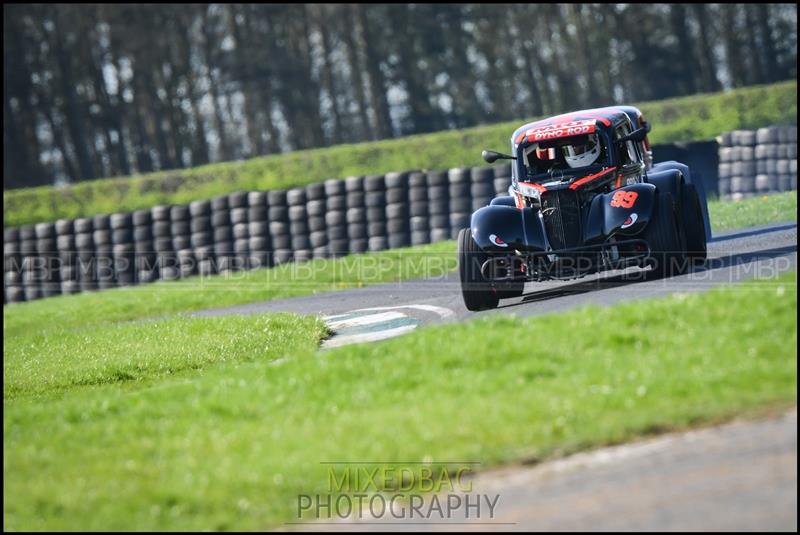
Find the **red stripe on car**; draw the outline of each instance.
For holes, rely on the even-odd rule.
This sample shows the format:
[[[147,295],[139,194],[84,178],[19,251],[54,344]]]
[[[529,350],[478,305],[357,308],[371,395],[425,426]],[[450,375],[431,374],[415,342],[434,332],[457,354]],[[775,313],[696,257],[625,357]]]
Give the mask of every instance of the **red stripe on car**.
[[[575,190],[584,185],[610,173],[616,170],[616,166],[606,169],[601,171],[595,174],[587,176],[575,182],[569,186],[569,189]]]

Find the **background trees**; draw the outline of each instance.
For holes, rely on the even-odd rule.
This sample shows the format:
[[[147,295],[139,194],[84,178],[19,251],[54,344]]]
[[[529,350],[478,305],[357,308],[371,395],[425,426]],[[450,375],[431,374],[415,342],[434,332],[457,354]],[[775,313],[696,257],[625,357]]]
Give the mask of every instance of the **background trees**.
[[[640,101],[796,78],[796,5],[722,5],[449,5],[445,4],[365,5],[4,5],[4,189],[177,168],[346,142],[364,141],[559,112],[606,103]]]

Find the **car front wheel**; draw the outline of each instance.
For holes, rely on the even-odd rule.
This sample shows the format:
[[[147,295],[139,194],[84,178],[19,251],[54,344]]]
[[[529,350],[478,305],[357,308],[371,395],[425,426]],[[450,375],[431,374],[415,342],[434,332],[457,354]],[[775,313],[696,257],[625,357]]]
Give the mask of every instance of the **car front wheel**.
[[[468,310],[475,311],[496,308],[499,302],[499,296],[497,291],[487,279],[481,274],[481,267],[488,258],[487,254],[479,247],[472,237],[469,227],[459,231],[458,240],[458,263],[462,293],[465,305]]]

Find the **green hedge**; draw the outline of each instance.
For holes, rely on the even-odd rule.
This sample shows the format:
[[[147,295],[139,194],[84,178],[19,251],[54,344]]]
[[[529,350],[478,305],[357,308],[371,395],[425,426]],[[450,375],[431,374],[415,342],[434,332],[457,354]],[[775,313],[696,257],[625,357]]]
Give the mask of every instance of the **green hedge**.
[[[15,225],[146,208],[159,204],[185,203],[239,190],[264,190],[285,188],[353,175],[374,174],[413,169],[443,169],[453,167],[482,165],[480,150],[489,147],[507,151],[510,136],[515,128],[530,119],[516,121],[366,143],[352,144],[260,157],[238,162],[227,162],[186,169],[85,182],[69,187],[44,187],[4,191],[4,225]],[[710,139],[725,131],[743,128],[755,128],[776,124],[797,124],[797,80],[770,85],[757,86],[721,93],[691,96],[638,104],[652,126],[651,140],[653,144]]]

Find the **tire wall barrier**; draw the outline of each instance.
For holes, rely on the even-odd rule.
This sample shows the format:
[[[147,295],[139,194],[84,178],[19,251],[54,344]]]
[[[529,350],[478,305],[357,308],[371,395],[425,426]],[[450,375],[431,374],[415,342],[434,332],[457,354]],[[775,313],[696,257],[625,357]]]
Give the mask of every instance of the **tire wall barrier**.
[[[718,186],[717,191],[721,199],[737,200],[760,194],[793,190],[797,190],[797,126],[762,128],[754,131],[740,130],[725,133],[718,137],[719,147]]]
[[[309,260],[430,243],[455,238],[461,228],[468,226],[471,213],[497,196],[507,195],[511,173],[511,164],[443,170],[408,171],[335,179],[286,190],[239,192],[182,205],[162,206],[131,212],[4,228],[4,303],[199,275],[203,276]],[[722,199],[738,199],[766,192],[793,190],[797,187],[797,154],[796,127],[774,127],[724,133],[716,141],[654,146],[655,161],[682,160],[703,178],[707,192],[717,192]]]

